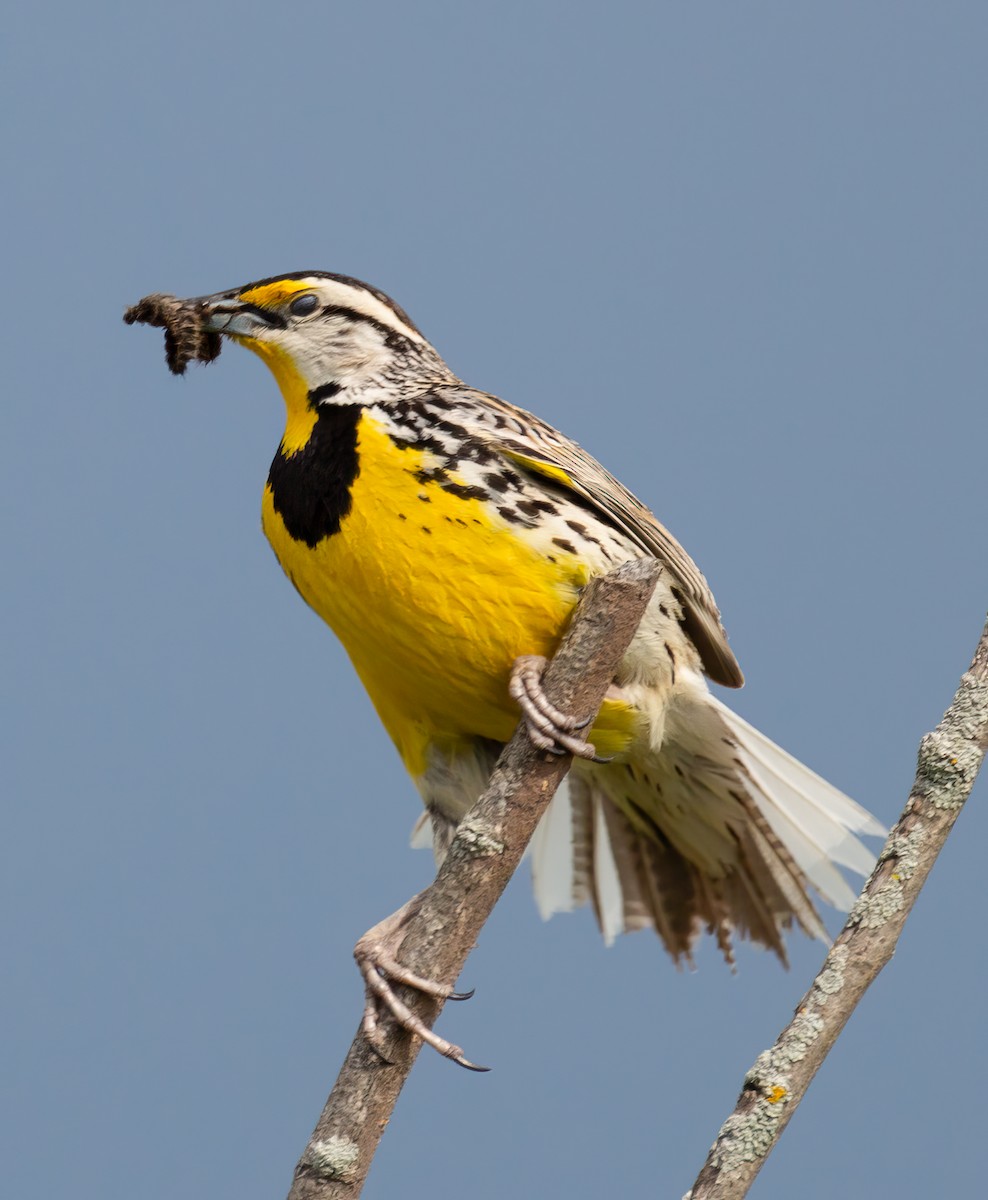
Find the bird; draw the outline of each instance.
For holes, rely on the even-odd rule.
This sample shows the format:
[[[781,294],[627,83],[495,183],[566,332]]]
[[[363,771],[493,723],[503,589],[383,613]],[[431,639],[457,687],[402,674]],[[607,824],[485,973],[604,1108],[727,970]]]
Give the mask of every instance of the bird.
[[[262,493],[262,528],[291,584],[339,638],[422,799],[414,842],[430,841],[440,863],[460,822],[484,788],[498,754],[522,719],[537,747],[573,756],[572,769],[533,837],[530,856],[537,904],[543,917],[590,902],[607,943],[623,932],[651,927],[677,963],[688,962],[697,939],[707,930],[733,968],[735,936],[767,947],[786,962],[785,934],[792,926],[827,940],[814,898],[848,909],[855,897],[840,868],[867,875],[875,859],[857,835],[884,834],[876,818],[746,723],[710,690],[709,683],[735,689],[745,682],[709,585],[688,553],[647,507],[580,446],[542,419],[460,380],[403,309],[382,291],[347,275],[314,270],[282,274],[181,303],[196,314],[214,355],[222,338],[249,348],[267,364],[283,395],[287,420]],[[541,676],[590,578],[645,556],[661,564],[657,587],[591,729],[551,706],[541,688]],[[459,1049],[426,1026],[397,999],[396,985],[410,985],[439,998],[462,998],[449,984],[419,978],[399,961],[405,907],[358,940],[355,955],[365,983],[364,1033],[378,1047],[385,1013],[462,1066],[474,1067]]]

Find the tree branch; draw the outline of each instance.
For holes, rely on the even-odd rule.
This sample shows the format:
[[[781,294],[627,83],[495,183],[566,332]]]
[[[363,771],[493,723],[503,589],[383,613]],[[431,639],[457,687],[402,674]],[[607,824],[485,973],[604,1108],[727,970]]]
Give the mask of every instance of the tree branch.
[[[518,865],[537,824],[570,766],[570,756],[550,759],[534,747],[521,725],[499,759],[487,789],[463,820],[434,882],[422,894],[422,904],[410,919],[400,961],[422,976],[455,981],[485,922]],[[359,1195],[381,1135],[422,1043],[393,1028],[387,1046],[388,1063],[372,1050],[359,1029],[296,1171],[288,1200],[350,1200]],[[565,712],[596,713],[638,626],[662,568],[656,561],[648,559],[630,563],[591,581],[544,680],[545,693]],[[443,1006],[405,988],[402,998],[432,1027]]]
[[[988,625],[984,628],[970,669],[963,675],[953,701],[935,731],[921,739],[916,778],[906,807],[890,834],[873,871],[814,982],[774,1045],[761,1054],[747,1074],[735,1110],[726,1120],[686,1200],[737,1200],[745,1195],[866,989],[889,961],[907,917],[975,781],[988,744]]]

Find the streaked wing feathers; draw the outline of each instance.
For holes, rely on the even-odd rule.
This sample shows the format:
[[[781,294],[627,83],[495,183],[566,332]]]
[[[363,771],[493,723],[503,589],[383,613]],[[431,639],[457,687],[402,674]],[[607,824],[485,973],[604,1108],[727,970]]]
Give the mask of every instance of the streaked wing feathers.
[[[677,540],[632,493],[583,449],[542,420],[495,397],[477,394],[478,407],[491,409],[502,418],[484,426],[484,440],[495,445],[505,457],[524,470],[541,475],[556,486],[566,487],[590,505],[600,517],[629,537],[641,549],[660,560],[672,574],[684,609],[684,627],[700,654],[706,673],[713,681],[729,687],[741,687],[745,679],[729,645],[714,598],[704,576]]]

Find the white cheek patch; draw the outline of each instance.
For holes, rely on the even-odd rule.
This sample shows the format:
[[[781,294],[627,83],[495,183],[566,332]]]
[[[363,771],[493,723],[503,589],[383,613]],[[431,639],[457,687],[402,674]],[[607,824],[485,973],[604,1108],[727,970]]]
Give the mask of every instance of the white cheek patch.
[[[317,386],[330,378],[343,385],[358,373],[364,375],[391,357],[383,342],[381,333],[372,325],[352,321],[342,316],[322,316],[315,318],[303,327],[291,329],[282,334],[282,343],[299,372],[310,386]]]

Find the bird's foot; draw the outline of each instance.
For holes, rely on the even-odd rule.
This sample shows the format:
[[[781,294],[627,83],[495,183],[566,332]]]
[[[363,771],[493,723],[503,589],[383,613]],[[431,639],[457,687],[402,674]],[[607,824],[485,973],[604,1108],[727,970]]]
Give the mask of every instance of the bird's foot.
[[[468,1000],[474,992],[456,992],[453,987],[422,977],[401,964],[396,957],[404,937],[404,925],[418,906],[419,897],[415,897],[395,913],[372,928],[359,939],[354,949],[354,957],[364,980],[366,1001],[362,1023],[363,1033],[369,1044],[385,1061],[389,1061],[384,1052],[386,1034],[381,1020],[389,1018],[402,1029],[431,1046],[439,1053],[467,1069],[480,1072],[490,1070],[466,1060],[461,1048],[438,1035],[402,1001],[394,988],[403,985],[435,1000]]]
[[[598,763],[607,763],[612,759],[599,757],[594,746],[576,734],[593,722],[593,715],[581,719],[563,712],[551,703],[542,688],[542,678],[548,662],[543,656],[527,655],[516,658],[508,685],[511,696],[519,705],[525,718],[530,739],[537,748],[556,755],[569,754]]]

